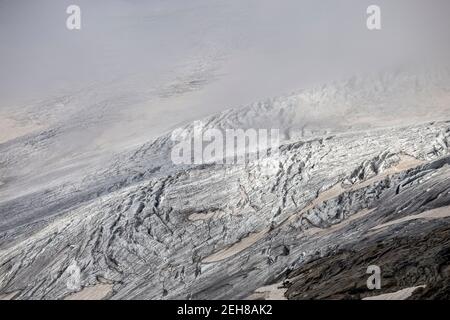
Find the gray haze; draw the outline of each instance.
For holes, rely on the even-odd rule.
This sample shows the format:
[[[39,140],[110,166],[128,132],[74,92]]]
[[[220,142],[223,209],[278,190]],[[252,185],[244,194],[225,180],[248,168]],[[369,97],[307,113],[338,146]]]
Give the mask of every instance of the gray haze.
[[[450,42],[448,38],[450,3],[446,0],[417,0],[377,1],[382,13],[382,31],[369,31],[366,26],[366,8],[374,2],[364,0],[280,1],[258,0],[168,0],[137,1],[133,0],[63,1],[0,0],[0,126],[0,143],[33,133],[55,129],[59,132],[48,149],[49,154],[68,158],[93,152],[100,154],[119,151],[144,143],[176,127],[232,107],[240,107],[251,103],[362,74],[384,71],[408,70],[413,66],[448,63],[450,55]],[[308,113],[309,120],[321,127],[328,116],[337,127],[345,124],[347,116],[337,101],[331,101],[320,108],[301,106],[297,111],[300,117]],[[70,32],[66,27],[66,8],[74,2],[82,8],[82,30]],[[395,104],[386,114],[399,110]],[[417,100],[413,94],[410,99]]]
[[[215,299],[264,298],[274,287],[280,297],[357,299],[425,285],[420,294],[427,298],[448,296],[448,269],[450,181],[450,81],[449,0],[233,0],[52,0],[0,0],[0,299],[178,299]],[[175,164],[173,133],[190,140],[192,132],[209,129],[279,128],[281,147],[244,164]],[[380,292],[365,292],[365,263],[383,266],[393,277]],[[382,8],[382,31],[369,31],[366,27],[366,8],[375,2]],[[66,6],[75,3],[82,8],[82,31],[66,30]],[[74,262],[80,269],[79,283],[74,289],[66,278]],[[281,293],[274,279],[289,286]]]
[[[72,90],[95,83],[128,79],[133,79],[133,86],[147,90],[189,69],[204,68],[215,80],[210,82],[202,99],[212,110],[250,102],[261,97],[276,95],[313,84],[346,77],[358,73],[399,65],[447,60],[450,55],[450,42],[448,38],[450,3],[445,0],[400,0],[394,1],[336,0],[309,1],[287,0],[276,1],[260,0],[191,0],[147,1],[127,0],[70,1],[52,0],[0,0],[0,108],[38,98],[44,98],[61,90]],[[375,3],[381,6],[383,30],[369,33],[365,25],[367,5]],[[82,10],[82,31],[68,31],[65,26],[66,15],[65,10],[69,4],[78,4]]]

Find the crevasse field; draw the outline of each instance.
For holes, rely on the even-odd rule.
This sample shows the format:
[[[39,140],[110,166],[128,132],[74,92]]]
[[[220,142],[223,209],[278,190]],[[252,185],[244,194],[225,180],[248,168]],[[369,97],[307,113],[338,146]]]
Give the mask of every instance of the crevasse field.
[[[81,10],[81,30],[69,30],[66,25],[68,1],[0,1],[0,299],[445,299],[450,297],[450,82],[449,1],[377,1],[381,11],[381,30],[369,30],[366,24],[369,1],[219,0],[167,1],[151,0],[76,1]],[[258,149],[262,137],[245,136],[241,148],[232,146],[233,157],[229,157],[226,131],[242,132],[278,131],[276,144],[268,144],[262,158]],[[374,266],[381,268],[382,287],[369,288],[367,269]],[[180,141],[189,146],[182,163],[173,160]]]

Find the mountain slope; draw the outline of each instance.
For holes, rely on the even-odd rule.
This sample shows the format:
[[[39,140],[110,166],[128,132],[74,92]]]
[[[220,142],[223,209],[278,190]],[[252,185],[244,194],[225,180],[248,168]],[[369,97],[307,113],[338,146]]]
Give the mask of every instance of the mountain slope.
[[[69,166],[42,172],[35,176],[7,177],[21,160],[14,158],[26,150],[36,155],[45,154],[45,144],[55,142],[49,131],[0,145],[3,167],[0,212],[0,293],[20,299],[59,299],[80,296],[115,299],[238,298],[264,298],[261,287],[284,282],[287,298],[362,297],[374,294],[364,288],[366,276],[363,267],[377,263],[377,254],[370,259],[359,253],[352,256],[356,263],[335,269],[335,259],[355,252],[372,252],[375,244],[380,243],[394,254],[400,247],[387,244],[395,240],[394,231],[414,244],[414,239],[447,232],[450,197],[449,163],[450,121],[441,120],[448,114],[448,79],[445,72],[422,77],[386,76],[374,82],[353,79],[343,84],[305,92],[222,113],[185,126],[188,135],[196,128],[280,128],[284,133],[279,150],[268,157],[240,165],[175,165],[169,160],[173,143],[170,133],[131,151],[127,151],[87,167]],[[440,271],[433,276],[391,283],[388,288],[395,292],[409,286],[433,285],[446,274]],[[346,281],[345,274],[351,270],[357,277],[358,296],[348,292],[354,289],[353,281],[338,292],[321,288],[322,281]],[[430,255],[447,251],[447,241],[417,241],[418,250]],[[327,262],[333,277],[304,276],[309,265],[318,259]],[[73,266],[80,267],[81,281],[77,289],[67,286]],[[388,110],[404,116],[403,125],[384,121]],[[333,118],[330,110],[340,113],[348,122],[320,120],[321,113]],[[426,267],[446,270],[447,260],[436,264],[432,255]],[[432,122],[422,115],[426,105],[430,107]],[[372,126],[364,126],[366,119]]]

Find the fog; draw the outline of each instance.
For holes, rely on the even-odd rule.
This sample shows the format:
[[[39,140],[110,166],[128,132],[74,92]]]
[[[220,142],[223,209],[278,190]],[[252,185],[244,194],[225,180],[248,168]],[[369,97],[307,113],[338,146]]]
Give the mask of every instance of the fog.
[[[272,111],[234,113],[232,126],[281,128],[287,138],[303,132],[308,135],[411,124],[449,118],[449,70],[438,66],[449,63],[450,43],[448,37],[450,4],[449,0],[399,0],[393,1],[339,0],[304,1],[296,0],[154,0],[148,1],[126,0],[0,0],[0,181],[16,181],[13,187],[4,188],[0,196],[16,197],[21,192],[29,192],[28,184],[40,188],[74,176],[83,176],[85,168],[101,168],[118,154],[125,154],[178,127],[229,108],[235,108],[281,96]],[[375,76],[318,91],[306,99],[298,98],[291,105],[282,97],[313,87],[374,72]],[[392,77],[377,76],[381,72],[396,72],[434,64],[448,75],[417,78],[396,74]],[[367,7],[376,3],[381,9],[381,30],[371,31],[366,27]],[[74,3],[81,8],[81,30],[68,30],[66,8]]]
[[[24,103],[27,99],[44,98],[63,90],[70,90],[94,83],[132,79],[135,87],[145,91],[181,74],[197,71],[208,72],[208,80],[203,101],[213,110],[250,102],[256,99],[280,94],[318,83],[347,77],[356,73],[377,70],[394,66],[445,60],[450,56],[450,42],[448,38],[450,3],[445,0],[399,0],[395,1],[335,0],[308,1],[288,0],[275,1],[261,0],[192,0],[146,1],[128,0],[67,1],[55,0],[2,0],[0,6],[0,102],[2,107],[12,103]],[[71,4],[80,5],[82,12],[82,30],[70,32],[66,27],[66,7]],[[366,27],[366,7],[375,3],[382,9],[382,31],[369,31]]]
[[[154,0],[148,1],[126,0],[62,0],[0,0],[0,123],[2,127],[0,143],[31,133],[58,128],[59,135],[53,141],[49,154],[61,155],[84,154],[85,150],[116,151],[148,141],[178,126],[232,107],[236,107],[362,74],[448,62],[450,55],[450,42],[448,38],[450,3],[446,0],[400,0],[392,1],[340,0],[303,1],[293,0],[270,1],[266,0]],[[371,31],[366,27],[367,7],[375,2],[381,9],[381,30]],[[81,30],[68,30],[66,9],[71,3],[81,7]],[[326,113],[325,117],[334,117],[335,103],[318,112]]]

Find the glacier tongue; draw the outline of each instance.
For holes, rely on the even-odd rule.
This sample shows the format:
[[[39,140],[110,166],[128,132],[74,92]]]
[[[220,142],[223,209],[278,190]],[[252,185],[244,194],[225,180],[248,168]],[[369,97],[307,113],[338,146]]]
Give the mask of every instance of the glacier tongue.
[[[20,299],[55,299],[85,297],[119,299],[202,299],[271,297],[265,290],[283,290],[287,298],[365,297],[373,294],[364,290],[366,263],[390,265],[406,258],[404,269],[397,270],[399,276],[385,288],[393,292],[409,287],[441,288],[445,277],[445,262],[439,262],[440,269],[436,271],[433,259],[443,257],[449,241],[433,243],[432,232],[445,239],[450,221],[446,213],[432,219],[425,213],[431,210],[447,212],[450,201],[450,137],[448,72],[420,75],[385,75],[374,81],[355,78],[349,81],[258,103],[241,109],[229,110],[183,127],[190,134],[199,123],[204,128],[281,128],[284,133],[279,152],[264,159],[237,165],[206,164],[202,165],[175,165],[169,160],[173,144],[169,133],[139,147],[105,159],[79,159],[81,163],[61,162],[57,167],[34,173],[26,170],[30,162],[49,153],[65,130],[63,125],[0,145],[2,164],[0,190],[0,294]],[[426,256],[423,268],[433,270],[428,277],[408,278],[405,269],[412,268],[419,274],[412,254],[401,254],[377,261],[379,254],[377,243],[385,250],[411,252],[416,238],[418,250]],[[80,271],[79,288],[68,286],[73,266]],[[359,293],[351,293],[353,283],[358,283]],[[305,290],[305,283],[313,285],[311,291]],[[308,274],[308,267],[315,268],[313,274]],[[354,264],[340,263],[346,259]],[[408,243],[403,247],[394,243]]]
[[[49,220],[45,225],[24,227],[27,238],[14,234],[14,229],[5,231],[0,260],[0,275],[1,293],[20,291],[19,298],[64,298],[73,294],[67,287],[66,269],[75,261],[82,271],[81,286],[85,288],[102,284],[113,284],[107,298],[244,298],[263,285],[282,279],[287,270],[293,270],[318,254],[322,256],[371,235],[370,229],[383,222],[446,205],[450,202],[448,190],[450,186],[448,149],[450,125],[447,121],[413,126],[344,134],[305,141],[284,144],[276,158],[280,169],[267,175],[257,161],[244,165],[210,165],[181,168],[172,172],[153,174],[84,202]],[[447,146],[446,150],[436,148],[443,141]],[[387,231],[375,234],[378,238]],[[439,225],[439,220],[428,223]],[[27,228],[36,229],[32,234]]]

